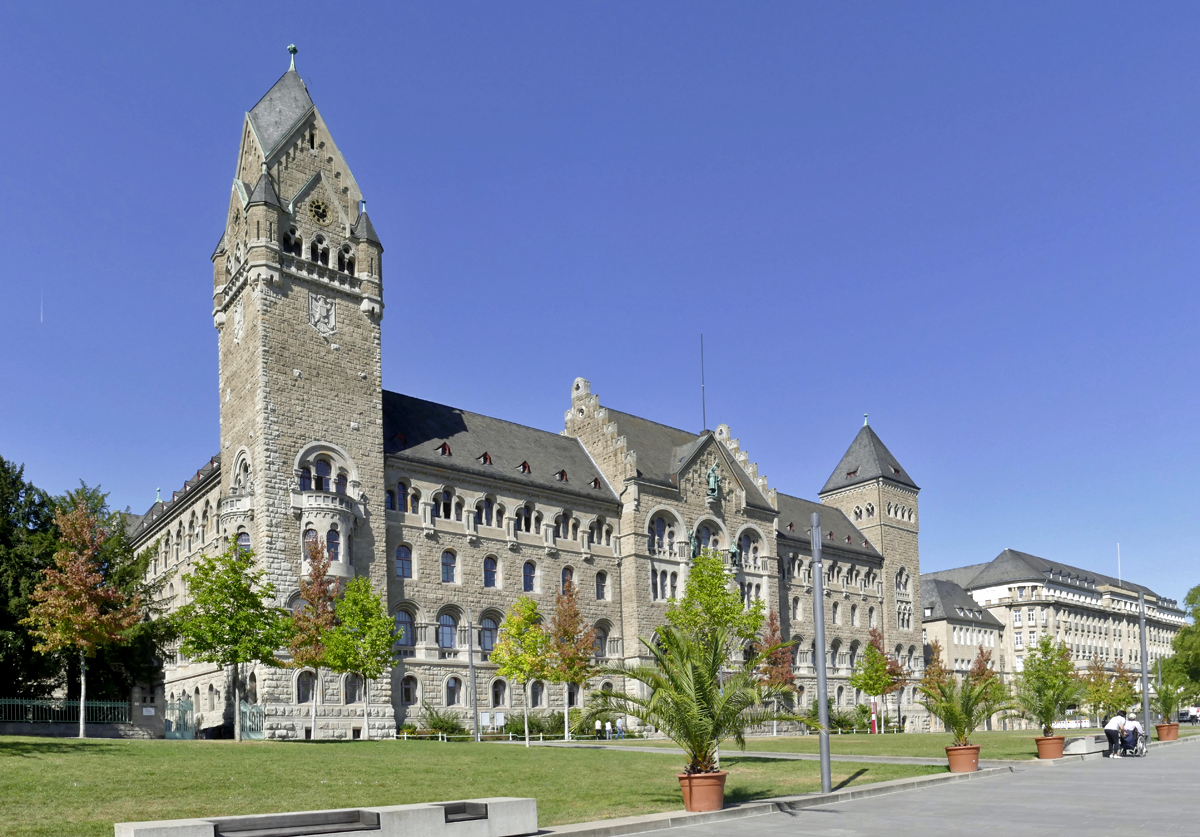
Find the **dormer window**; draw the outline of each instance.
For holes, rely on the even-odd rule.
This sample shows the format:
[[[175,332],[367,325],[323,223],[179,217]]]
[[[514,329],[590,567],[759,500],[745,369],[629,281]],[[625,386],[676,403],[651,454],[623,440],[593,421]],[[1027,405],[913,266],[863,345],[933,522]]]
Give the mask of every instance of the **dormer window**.
[[[846,477],[851,478],[856,477],[860,471],[857,467],[851,471],[846,472]]]
[[[794,523],[790,521],[787,525],[787,528],[789,532],[793,532],[794,530]]]
[[[892,471],[896,475],[901,475],[901,470],[897,468],[894,466],[890,466]]]
[[[561,482],[568,482],[568,477],[565,469],[561,470],[555,474],[556,479]]]
[[[452,455],[450,447],[448,443],[444,442],[437,448],[441,456],[450,456]]]
[[[482,465],[489,466],[493,464],[491,456],[488,452],[484,452],[478,459]]]
[[[518,467],[522,474],[531,474],[531,467],[527,461],[523,461]]]
[[[592,480],[591,485],[593,489],[599,490],[601,487],[601,480],[597,477]]]

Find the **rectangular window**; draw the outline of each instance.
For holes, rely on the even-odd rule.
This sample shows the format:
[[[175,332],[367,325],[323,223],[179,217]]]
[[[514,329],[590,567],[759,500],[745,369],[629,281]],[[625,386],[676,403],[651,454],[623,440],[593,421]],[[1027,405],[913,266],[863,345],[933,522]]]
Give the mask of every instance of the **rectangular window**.
[[[1016,632],[1014,635],[1014,645],[1016,649],[1023,649],[1023,636],[1021,632]]]

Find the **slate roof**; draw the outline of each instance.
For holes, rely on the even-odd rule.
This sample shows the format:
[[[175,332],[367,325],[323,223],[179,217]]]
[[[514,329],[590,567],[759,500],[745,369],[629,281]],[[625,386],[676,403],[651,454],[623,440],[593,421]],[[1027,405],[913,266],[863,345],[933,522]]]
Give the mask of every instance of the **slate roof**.
[[[946,619],[967,620],[1002,629],[1005,625],[981,605],[961,586],[950,581],[932,578],[924,573],[921,577],[921,596],[923,608],[933,610],[929,616],[922,616],[923,621],[937,621]]]
[[[194,488],[219,472],[220,464],[220,453],[199,469],[193,477],[185,482],[181,490],[173,492],[172,497],[168,500],[155,502],[144,515],[138,516],[138,524],[129,530],[130,536],[135,539],[141,537],[169,512],[179,501],[189,496]]]
[[[878,559],[883,558],[876,548],[867,540],[863,534],[841,510],[812,501],[777,492],[778,514],[778,538],[811,548],[809,531],[811,527],[811,514],[816,510],[821,516],[823,550],[845,552]]]
[[[352,227],[351,233],[359,239],[381,245],[379,238],[367,214],[364,208]]]
[[[662,424],[634,415],[606,408],[609,418],[616,423],[618,435],[625,437],[627,448],[637,454],[638,478],[678,487],[677,479],[681,468],[709,438],[720,444],[710,430],[699,434]],[[730,454],[727,459],[736,479],[746,491],[748,505],[771,510],[770,503],[749,475]]]
[[[615,505],[619,500],[581,443],[576,439],[393,392],[383,391],[384,447],[388,456],[466,472],[477,476],[582,496],[592,501]],[[487,466],[480,460],[485,452],[490,456],[492,464]],[[560,481],[556,475],[565,469],[568,481]],[[450,455],[443,455],[440,450],[443,444],[449,445]],[[529,463],[530,473],[522,473],[521,463]],[[600,489],[592,488],[592,480],[600,478]]]
[[[822,494],[881,478],[914,489],[919,489],[871,427],[864,424],[821,491]]]
[[[1006,549],[990,562],[951,570],[946,570],[928,574],[934,578],[954,581],[967,590],[1029,581],[1044,582],[1049,581],[1091,589],[1098,586],[1113,586],[1135,593],[1142,592],[1155,597],[1162,605],[1176,607],[1176,602],[1161,597],[1148,587],[1058,562],[1050,561],[1041,557],[1011,549]]]
[[[282,209],[282,205],[279,199],[275,189],[267,172],[263,171],[258,181],[250,195],[247,205],[262,204],[278,207]]]
[[[250,111],[249,116],[262,147],[264,156],[269,157],[279,143],[289,134],[291,130],[314,106],[306,87],[296,71],[288,70]]]

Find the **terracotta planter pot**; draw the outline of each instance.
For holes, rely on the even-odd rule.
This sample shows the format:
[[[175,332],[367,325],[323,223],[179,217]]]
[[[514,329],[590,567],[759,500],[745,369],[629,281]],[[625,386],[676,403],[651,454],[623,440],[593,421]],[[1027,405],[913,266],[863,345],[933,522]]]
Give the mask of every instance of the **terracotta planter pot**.
[[[953,773],[966,773],[978,771],[980,745],[970,745],[969,746],[945,747],[949,764],[949,771]]]
[[[1047,737],[1035,737],[1039,759],[1055,759],[1063,757],[1065,738],[1062,736],[1049,736]]]
[[[1158,738],[1161,741],[1173,741],[1178,739],[1179,723],[1161,724],[1155,725]]]
[[[719,771],[714,773],[677,774],[684,800],[685,810],[689,812],[704,812],[723,809],[724,790],[728,772]]]

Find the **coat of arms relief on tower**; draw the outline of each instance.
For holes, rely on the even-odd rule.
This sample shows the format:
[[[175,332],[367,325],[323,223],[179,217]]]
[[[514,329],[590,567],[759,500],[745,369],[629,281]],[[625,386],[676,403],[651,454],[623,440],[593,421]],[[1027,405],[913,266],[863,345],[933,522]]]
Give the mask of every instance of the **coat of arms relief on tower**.
[[[323,336],[328,336],[334,334],[336,330],[336,301],[325,296],[310,292],[309,320],[311,325]]]
[[[233,316],[233,335],[235,343],[240,344],[240,340],[244,329],[244,316],[243,299],[239,299],[234,309]]]

